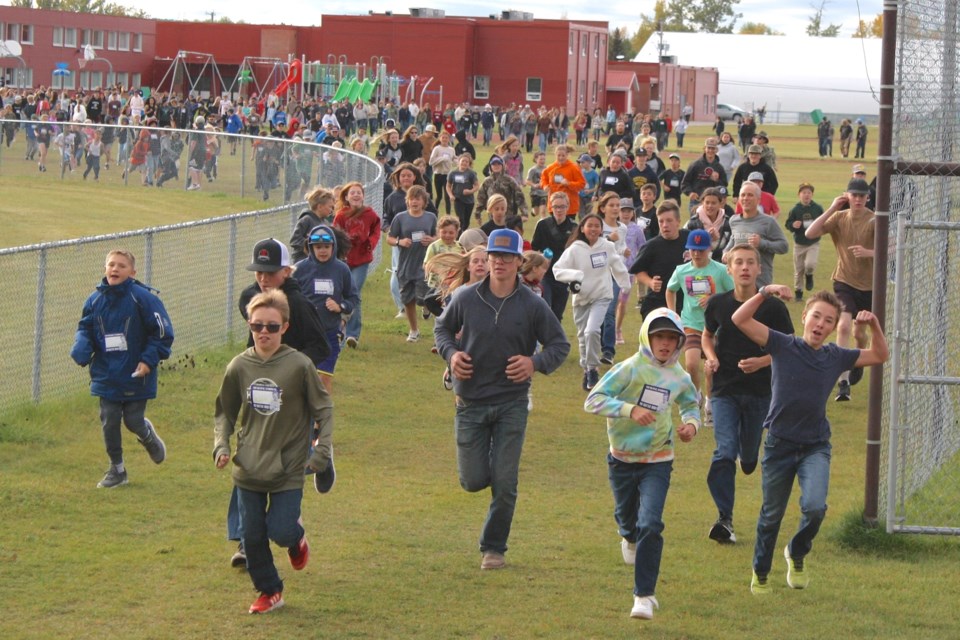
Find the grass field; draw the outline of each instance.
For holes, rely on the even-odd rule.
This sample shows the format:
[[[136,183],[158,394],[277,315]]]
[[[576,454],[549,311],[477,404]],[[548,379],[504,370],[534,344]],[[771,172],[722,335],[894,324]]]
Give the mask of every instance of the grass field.
[[[785,587],[782,556],[774,556],[774,595],[759,601],[748,590],[760,475],[738,478],[737,546],[719,547],[705,536],[716,515],[704,482],[714,443],[709,429],[679,449],[665,516],[665,551],[657,594],[662,608],[651,623],[629,620],[633,572],[621,562],[604,459],[607,445],[603,421],[583,412],[575,350],[556,374],[536,377],[507,570],[481,574],[476,543],[489,495],[464,493],[457,483],[451,395],[440,387],[441,360],[429,354],[429,340],[407,345],[405,322],[395,319],[382,267],[368,279],[364,301],[365,329],[360,349],[342,354],[335,385],[337,485],[326,497],[305,491],[304,520],[313,551],[309,567],[293,573],[279,548],[274,550],[285,585],[286,608],[259,619],[245,613],[254,596],[247,575],[227,566],[233,548],[223,537],[230,476],[214,469],[211,453],[213,401],[224,366],[239,345],[191,355],[178,350],[162,374],[160,394],[148,413],[168,444],[169,460],[155,467],[128,433],[125,438],[130,485],[113,491],[94,489],[106,466],[95,399],[82,395],[0,416],[0,576],[7,613],[0,620],[0,638],[294,638],[629,638],[702,639],[719,637],[956,639],[960,629],[955,613],[960,546],[953,540],[891,536],[859,526],[863,489],[866,384],[854,388],[853,402],[828,406],[834,432],[830,512],[807,565],[813,577],[809,590],[795,592]],[[68,196],[84,203],[64,216],[66,194],[55,188],[36,211],[30,203],[38,182],[10,175],[3,164],[1,209],[30,212],[18,236],[4,235],[4,245],[25,244],[56,237],[57,220],[81,218],[88,232],[145,226],[123,215],[114,199],[134,189],[149,214],[206,216],[230,212],[231,202],[206,192],[188,194],[192,212],[170,205],[171,193],[130,187],[113,195],[78,185]],[[780,158],[781,206],[790,209],[795,183],[811,179],[823,204],[846,183],[852,161],[818,161],[812,127],[768,127]],[[836,253],[826,239],[817,273],[817,285],[827,285]],[[790,260],[777,258],[775,281],[790,283]],[[796,499],[784,521],[781,544],[797,525]],[[640,320],[631,313],[624,334],[635,337]],[[799,322],[799,306],[791,303],[793,319]],[[695,128],[689,142],[704,137]],[[573,335],[569,311],[564,326]]]

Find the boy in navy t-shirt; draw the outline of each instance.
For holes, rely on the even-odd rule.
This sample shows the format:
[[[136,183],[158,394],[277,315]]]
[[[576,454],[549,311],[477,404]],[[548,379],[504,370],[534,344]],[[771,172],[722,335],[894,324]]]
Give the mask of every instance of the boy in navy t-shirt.
[[[799,481],[801,517],[798,530],[783,550],[787,566],[786,582],[791,588],[802,589],[808,585],[809,575],[803,564],[825,516],[831,454],[830,427],[824,407],[839,375],[854,366],[866,367],[884,363],[890,354],[878,318],[869,311],[859,311],[855,323],[870,326],[871,346],[867,349],[846,349],[826,341],[836,328],[844,306],[832,292],[820,291],[809,298],[802,315],[803,337],[786,336],[758,322],[754,317],[764,298],[774,295],[789,301],[792,297],[792,288],[784,285],[766,285],[734,312],[732,321],[747,337],[765,349],[772,358],[772,399],[764,426],[768,429],[762,462],[763,478],[763,500],[757,526],[751,592],[758,595],[771,593],[768,577],[778,534],[795,478]]]

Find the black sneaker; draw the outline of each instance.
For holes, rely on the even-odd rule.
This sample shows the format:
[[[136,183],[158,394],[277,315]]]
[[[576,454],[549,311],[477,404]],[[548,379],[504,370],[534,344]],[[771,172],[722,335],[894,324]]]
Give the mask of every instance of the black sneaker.
[[[232,556],[230,561],[231,567],[238,568],[246,568],[246,556],[242,541],[238,545],[237,550]]]
[[[858,384],[862,380],[864,372],[863,367],[854,367],[850,372],[849,378],[849,382],[851,386]]]
[[[612,365],[614,356],[605,352],[600,359],[600,363],[606,365]]]
[[[590,369],[587,373],[587,389],[589,390],[596,386],[599,381],[599,372],[595,369]]]
[[[590,391],[589,380],[589,372],[585,370],[583,374],[582,385],[582,389],[586,391]]]
[[[736,543],[736,538],[733,527],[732,520],[725,518],[719,518],[711,528],[708,535],[710,539],[714,540],[720,544],[732,544]]]
[[[166,453],[165,445],[158,435],[153,425],[150,420],[145,418],[144,421],[150,433],[144,440],[138,440],[144,447],[148,453],[151,459],[154,463],[159,464],[164,461]]]
[[[800,289],[796,289],[794,293],[795,295],[795,299],[797,302],[801,302],[803,298],[803,291]]]
[[[97,485],[98,488],[112,488],[129,483],[126,470],[118,471],[114,465],[111,465],[101,481]]]
[[[850,399],[850,382],[843,380],[839,382],[837,395],[834,400],[838,402],[849,401]]]
[[[319,471],[314,474],[314,486],[317,492],[321,494],[326,494],[333,488],[336,479],[336,475],[333,458],[333,452],[331,446],[331,456],[327,468],[323,471]]]
[[[805,279],[805,287],[807,291],[811,291],[814,286],[814,278],[813,274],[806,274]]]

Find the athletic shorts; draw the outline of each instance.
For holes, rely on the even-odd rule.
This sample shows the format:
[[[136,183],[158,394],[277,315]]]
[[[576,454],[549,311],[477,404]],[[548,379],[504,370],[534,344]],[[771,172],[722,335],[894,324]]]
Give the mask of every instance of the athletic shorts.
[[[340,334],[339,330],[331,330],[326,332],[326,338],[330,348],[330,352],[327,358],[317,365],[318,372],[329,376],[333,376],[341,349]]]
[[[864,310],[870,311],[872,307],[872,291],[865,291],[856,289],[842,282],[834,281],[833,286],[834,292],[844,305],[844,312],[849,313],[855,317],[859,311]]]
[[[545,206],[547,204],[547,200],[546,196],[542,195],[531,195],[531,207]]]
[[[701,351],[701,358],[703,358],[702,347],[702,332],[694,329],[686,328],[684,330],[686,338],[683,349],[684,352],[691,349],[697,349]]]
[[[401,302],[405,305],[415,302],[422,307],[425,299],[429,294],[430,288],[423,278],[417,278],[404,281],[400,281],[400,294]]]

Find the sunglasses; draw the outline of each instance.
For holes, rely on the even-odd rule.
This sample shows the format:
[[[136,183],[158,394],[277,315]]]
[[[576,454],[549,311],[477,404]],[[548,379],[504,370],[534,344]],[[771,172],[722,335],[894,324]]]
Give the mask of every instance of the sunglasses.
[[[271,334],[275,334],[279,332],[282,327],[282,324],[273,322],[269,323],[249,322],[248,325],[253,333],[261,333],[265,329]]]
[[[322,234],[320,235],[311,235],[309,238],[309,242],[312,244],[333,244],[333,237],[328,234]]]

